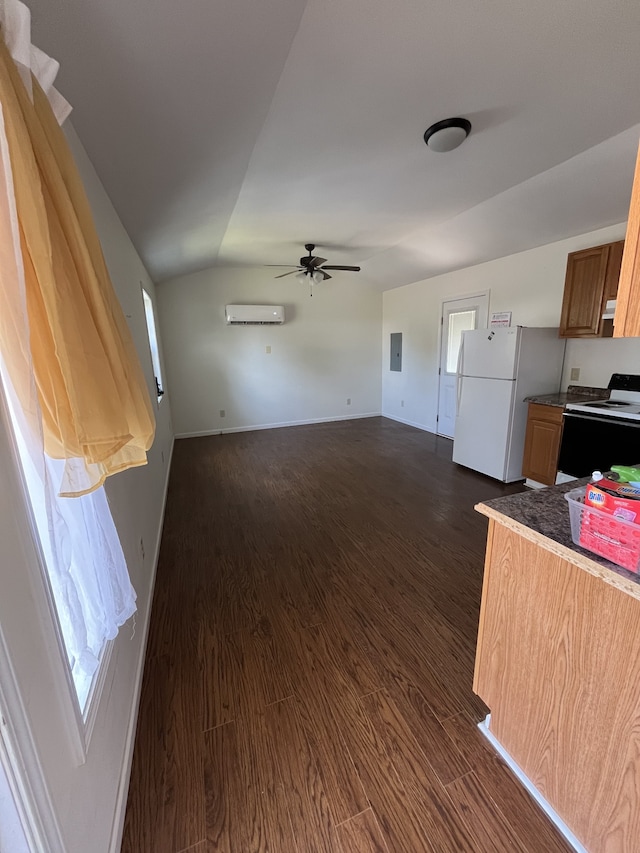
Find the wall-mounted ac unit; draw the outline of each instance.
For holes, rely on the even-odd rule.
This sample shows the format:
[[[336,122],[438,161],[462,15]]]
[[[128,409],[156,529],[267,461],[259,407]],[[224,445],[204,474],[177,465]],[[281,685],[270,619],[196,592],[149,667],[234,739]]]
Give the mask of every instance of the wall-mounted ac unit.
[[[285,322],[284,311],[284,307],[277,305],[226,305],[226,321],[227,325],[262,325],[281,324]]]

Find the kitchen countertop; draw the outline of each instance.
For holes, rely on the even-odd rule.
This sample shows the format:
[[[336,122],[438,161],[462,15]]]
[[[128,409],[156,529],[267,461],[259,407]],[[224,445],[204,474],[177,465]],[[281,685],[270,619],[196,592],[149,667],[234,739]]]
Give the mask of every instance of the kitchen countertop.
[[[608,399],[610,393],[608,389],[588,386],[569,385],[566,392],[561,392],[544,395],[533,395],[526,397],[524,401],[534,403],[564,408],[569,403],[577,403],[584,402],[590,399]]]
[[[477,511],[493,519],[538,545],[596,576],[640,600],[640,575],[631,572],[573,543],[571,536],[569,505],[563,495],[571,489],[586,485],[590,478],[583,479],[544,489],[532,490],[483,502],[474,507]]]

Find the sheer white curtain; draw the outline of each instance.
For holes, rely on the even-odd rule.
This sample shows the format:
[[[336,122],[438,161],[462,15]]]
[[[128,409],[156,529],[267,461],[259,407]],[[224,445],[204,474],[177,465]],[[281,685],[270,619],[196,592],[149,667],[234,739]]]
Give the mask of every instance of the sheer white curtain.
[[[53,460],[44,453],[41,418],[31,362],[24,272],[11,168],[2,109],[0,104],[0,375],[8,414],[44,558],[63,639],[80,706],[84,709],[101,651],[108,640],[116,636],[118,629],[136,610],[136,595],[130,582],[124,556],[103,487],[82,497],[59,498],[65,460]],[[36,60],[39,68],[48,70],[47,91],[52,91],[51,63],[40,51],[25,49],[24,6],[16,0],[3,0],[0,9],[0,23],[9,24],[18,55]],[[32,389],[27,404],[19,401],[13,382],[16,378],[16,365],[12,360],[13,377],[9,375],[3,353],[9,350],[22,353],[19,367],[21,387]],[[57,115],[64,116],[69,112],[63,106]],[[58,107],[65,103],[57,96]]]
[[[32,92],[32,73],[47,96],[59,123],[61,125],[71,112],[71,106],[53,86],[60,64],[31,43],[31,13],[27,6],[19,0],[0,0],[0,24],[3,38],[17,66],[23,81],[28,91]]]

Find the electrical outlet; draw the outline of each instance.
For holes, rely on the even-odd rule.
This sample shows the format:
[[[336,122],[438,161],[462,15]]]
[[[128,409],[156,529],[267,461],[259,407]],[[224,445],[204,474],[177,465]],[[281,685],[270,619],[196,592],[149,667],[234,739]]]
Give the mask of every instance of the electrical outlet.
[[[404,400],[401,400],[400,403],[401,407],[404,407]]]
[[[140,554],[143,561],[145,558],[145,552],[144,541],[142,537],[140,539],[139,546]]]
[[[570,380],[575,381],[579,380],[580,376],[580,368],[576,367],[572,367],[570,371]]]
[[[220,418],[225,418],[226,416],[226,411],[223,409],[219,411]]]
[[[346,400],[346,404],[349,405],[351,405],[351,398],[347,398]]]
[[[271,354],[271,346],[269,345],[268,344],[265,348],[266,355],[267,354]]]

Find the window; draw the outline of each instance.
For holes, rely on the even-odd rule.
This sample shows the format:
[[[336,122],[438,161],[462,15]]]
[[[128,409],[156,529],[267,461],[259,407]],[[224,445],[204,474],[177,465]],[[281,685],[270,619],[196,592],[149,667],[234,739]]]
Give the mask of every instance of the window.
[[[459,350],[463,331],[474,329],[476,328],[476,316],[477,310],[475,309],[448,313],[448,329],[447,348],[446,373],[456,373]]]
[[[157,398],[159,403],[164,393],[164,390],[161,367],[156,326],[153,303],[149,295],[142,286],[143,301],[151,355],[156,387]]]
[[[18,404],[0,355],[0,389],[4,394],[32,519],[42,555],[42,567],[80,710],[86,722],[91,694],[109,641],[116,636],[118,629],[136,610],[136,595],[131,585],[125,560],[103,487],[80,497],[59,497],[58,492],[64,469],[64,461],[51,458],[44,453]]]
[[[143,463],[153,440],[154,420],[144,379],[122,309],[108,275],[79,175],[59,125],[70,108],[51,86],[58,65],[31,45],[27,8],[13,1],[12,5],[13,55],[28,73],[30,56],[35,77],[43,84],[26,90],[8,54],[1,56],[3,98],[0,113],[0,247],[2,255],[0,295],[0,417],[15,450],[18,493],[13,496],[28,517],[39,558],[29,569],[42,570],[35,598],[45,591],[52,618],[44,627],[61,653],[55,676],[64,675],[69,700],[77,722],[84,721],[80,749],[86,748],[111,645],[120,627],[134,614],[136,597],[102,484],[107,476]],[[15,132],[5,133],[5,121]]]

